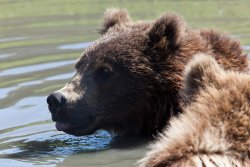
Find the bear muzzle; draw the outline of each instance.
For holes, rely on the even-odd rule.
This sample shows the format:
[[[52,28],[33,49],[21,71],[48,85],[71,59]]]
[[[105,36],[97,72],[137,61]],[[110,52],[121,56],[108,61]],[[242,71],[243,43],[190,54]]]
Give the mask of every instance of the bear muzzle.
[[[66,102],[66,100],[63,94],[59,92],[55,92],[51,94],[47,97],[47,99],[48,107],[50,112],[51,112],[52,116],[52,120],[54,121],[57,121],[57,113],[60,109],[61,108],[63,107]]]

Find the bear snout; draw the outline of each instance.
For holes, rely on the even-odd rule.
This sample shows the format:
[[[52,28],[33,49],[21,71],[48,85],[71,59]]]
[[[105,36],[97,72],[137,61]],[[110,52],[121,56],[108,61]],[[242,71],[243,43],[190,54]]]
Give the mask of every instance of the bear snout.
[[[56,121],[56,113],[59,109],[60,108],[66,103],[66,99],[62,93],[58,92],[55,92],[51,94],[47,97],[47,101],[48,107],[52,115],[52,120],[55,121]]]

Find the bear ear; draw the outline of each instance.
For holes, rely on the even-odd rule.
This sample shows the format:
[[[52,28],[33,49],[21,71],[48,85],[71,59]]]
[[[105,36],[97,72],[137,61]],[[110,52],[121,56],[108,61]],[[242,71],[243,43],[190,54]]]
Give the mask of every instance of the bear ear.
[[[116,26],[114,25],[119,25],[132,21],[127,10],[124,9],[110,8],[109,9],[108,8],[104,14],[104,21],[102,27],[99,31],[99,33],[103,35],[104,34],[112,27]]]
[[[187,99],[188,101],[192,100],[192,97],[196,96],[198,92],[202,89],[204,89],[206,85],[213,85],[215,86],[219,84],[219,78],[225,74],[225,71],[221,68],[213,57],[209,55],[200,54],[196,54],[193,58],[187,65],[184,72],[184,87],[183,92],[182,92]]]
[[[165,39],[166,41],[163,47],[169,51],[175,51],[176,49],[179,45],[183,36],[184,36],[186,28],[186,24],[185,23],[180,16],[177,15],[172,13],[166,13],[158,19],[155,22],[150,30],[148,34],[150,40],[150,44],[154,46],[158,44],[158,43],[162,43],[161,41]]]

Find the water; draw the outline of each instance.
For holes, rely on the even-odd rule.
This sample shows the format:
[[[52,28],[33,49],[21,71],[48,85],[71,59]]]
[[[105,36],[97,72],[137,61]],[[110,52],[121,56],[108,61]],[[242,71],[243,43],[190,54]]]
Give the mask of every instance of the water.
[[[0,94],[1,105],[0,114],[0,162],[1,166],[9,167],[16,166],[42,166],[50,167],[57,166],[118,166],[129,166],[134,164],[141,156],[145,147],[119,149],[111,148],[111,136],[108,132],[101,130],[92,135],[80,137],[75,137],[55,130],[55,126],[50,120],[50,114],[47,108],[46,100],[46,96],[51,90],[46,90],[41,93],[38,91],[42,88],[55,85],[58,87],[67,82],[74,74],[74,70],[75,58],[68,60],[61,60],[52,62],[33,64],[9,68],[0,71],[0,77],[6,84],[1,85]],[[78,43],[54,45],[54,49],[50,48],[55,53],[59,53],[63,50],[68,53],[71,50],[77,50],[79,56],[84,48],[91,44],[90,42],[82,42]],[[7,58],[15,59],[21,54],[26,55],[21,52],[10,55],[0,50],[1,58],[8,63]],[[8,81],[29,76],[31,79],[15,82],[8,85]],[[26,38],[11,38],[11,40],[17,40],[28,39]],[[71,66],[63,72],[60,72],[65,66]],[[34,54],[39,57],[40,53],[37,53],[34,49]],[[59,71],[51,74],[48,71]],[[1,41],[8,41],[6,39],[0,40]],[[40,77],[33,77],[38,74]],[[44,50],[48,49],[44,45]],[[31,93],[25,91],[29,89]]]
[[[76,61],[74,60],[70,61],[61,61],[53,63],[48,63],[36,65],[32,65],[23,67],[19,67],[6,70],[1,71],[0,73],[0,77],[8,76],[13,75],[17,75],[27,73],[33,71],[31,72],[41,71],[47,69],[51,69],[55,68],[59,66],[63,66],[67,65],[72,64]]]
[[[59,166],[116,166],[128,166],[133,165],[139,157],[144,153],[140,150],[146,147],[118,149],[111,148],[111,135],[107,132],[100,130],[92,135],[80,137],[75,137],[55,130],[55,126],[50,120],[50,114],[47,108],[46,96],[51,90],[46,90],[40,94],[40,88],[45,88],[49,85],[55,85],[58,87],[67,82],[74,74],[74,67],[75,59],[43,63],[10,68],[0,71],[0,78],[7,83],[10,80],[28,76],[32,76],[40,74],[45,74],[40,77],[31,77],[31,79],[1,86],[0,93],[0,104],[8,104],[7,100],[12,102],[5,107],[4,105],[0,106],[1,121],[0,122],[0,164],[6,167],[11,166],[44,166],[48,167]],[[58,45],[54,47],[54,52],[65,50],[67,53],[70,50],[77,50],[79,55],[85,47],[91,44],[89,41],[84,43],[77,43]],[[10,58],[8,54],[0,51],[3,59]],[[64,72],[60,72],[61,67],[70,66],[70,68]],[[47,73],[49,71],[60,71],[54,74]],[[28,88],[33,93],[25,93]],[[17,52],[14,57],[21,56]],[[21,40],[19,37],[15,40]],[[40,53],[33,53],[38,55]],[[46,50],[46,46],[43,48]]]
[[[116,1],[110,1],[110,3],[101,3],[95,0],[77,1],[69,1],[64,3],[60,0],[29,1],[29,0],[16,1],[0,0],[0,167],[31,167],[35,166],[44,167],[64,167],[68,166],[101,167],[120,167],[135,166],[136,161],[143,156],[147,149],[146,144],[120,147],[112,143],[112,138],[110,134],[104,131],[100,130],[89,136],[75,137],[55,130],[54,123],[50,121],[50,114],[47,108],[46,98],[49,93],[63,86],[74,74],[74,65],[77,59],[81,54],[83,50],[99,37],[95,31],[100,23],[101,14],[105,8],[113,6],[127,7],[133,14],[135,18],[147,19],[154,18],[161,13],[172,9],[186,16],[194,26],[217,24],[218,29],[233,31],[234,35],[243,39],[245,43],[244,49],[250,53],[250,30],[244,27],[249,27],[248,8],[245,2],[235,2],[233,6],[235,9],[231,9],[232,5],[223,2],[224,11],[220,8],[216,11],[221,2],[212,2],[208,1],[203,4],[196,2],[170,2],[164,1],[160,2],[150,1],[146,2],[142,1],[125,1],[121,4]],[[189,9],[194,7],[198,11],[202,8],[198,19],[192,15]],[[228,23],[224,26],[219,23],[224,18]],[[216,20],[218,13],[223,16],[220,20]],[[237,14],[238,10],[236,9],[239,5],[241,13]],[[231,16],[229,22],[226,20],[227,16]],[[237,11],[237,12],[231,15],[227,11],[231,12]],[[233,22],[234,18],[237,23]],[[135,143],[132,139],[130,142]],[[178,3],[186,3],[182,5]],[[212,16],[214,12],[216,16]]]
[[[64,133],[56,131],[54,123],[50,121],[50,114],[47,108],[46,99],[47,94],[59,88],[71,78],[74,74],[74,65],[77,58],[85,48],[89,46],[92,42],[78,42],[77,36],[85,32],[73,32],[78,35],[73,35],[76,39],[69,43],[58,41],[49,44],[51,41],[61,37],[55,37],[51,40],[46,33],[42,34],[32,34],[28,36],[8,37],[8,34],[0,39],[0,54],[0,58],[1,62],[0,67],[0,140],[0,166],[9,167],[17,167],[21,166],[30,167],[36,166],[43,167],[66,166],[133,166],[136,161],[143,155],[145,147],[144,146],[124,148],[115,148],[111,147],[111,143],[112,137],[107,131],[100,130],[91,135],[79,137],[75,137]],[[27,34],[23,28],[20,35]],[[41,28],[35,29],[40,33]],[[39,40],[45,41],[40,44]],[[8,20],[9,25],[12,19]],[[27,25],[27,20],[23,20]],[[13,27],[13,33],[16,31]],[[72,31],[69,27],[68,31]],[[9,34],[12,34],[9,29]],[[21,23],[22,19],[18,21]]]

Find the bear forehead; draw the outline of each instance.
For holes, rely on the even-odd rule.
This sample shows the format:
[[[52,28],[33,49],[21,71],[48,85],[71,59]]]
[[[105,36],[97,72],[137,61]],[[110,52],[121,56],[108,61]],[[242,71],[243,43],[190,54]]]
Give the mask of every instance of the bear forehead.
[[[91,46],[85,51],[87,52],[98,51],[100,50],[104,52],[112,52],[112,50],[121,51],[125,51],[123,50],[129,51],[134,49],[138,50],[142,50],[144,48],[145,44],[145,43],[148,39],[148,37],[142,32],[137,33],[133,31],[128,31],[123,32],[118,32],[108,35],[103,36],[102,38],[94,42],[92,46]]]
[[[111,52],[113,48],[114,49],[118,50],[118,51],[135,49],[139,49],[143,48],[145,43],[148,39],[148,37],[147,33],[152,25],[152,23],[136,22],[126,25],[114,26],[116,27],[112,28],[99,39],[95,41],[94,42],[85,52],[97,51],[99,48],[104,51],[109,51]]]
[[[138,62],[138,60],[142,61],[142,59],[146,60],[146,56],[144,54],[146,47],[145,47],[148,41],[148,37],[145,34],[145,32],[141,32],[139,33],[132,31],[123,31],[121,32],[116,32],[109,35],[105,35],[101,38],[98,40],[94,41],[94,43],[89,47],[85,50],[79,61],[79,62],[86,61],[92,61],[90,62],[97,61],[111,61],[112,63],[119,62],[134,62],[134,63]]]

